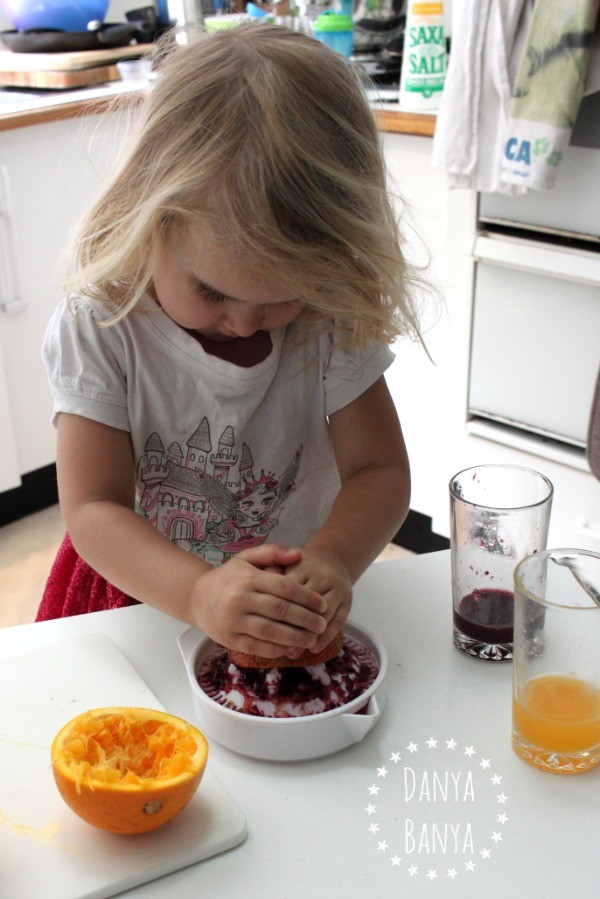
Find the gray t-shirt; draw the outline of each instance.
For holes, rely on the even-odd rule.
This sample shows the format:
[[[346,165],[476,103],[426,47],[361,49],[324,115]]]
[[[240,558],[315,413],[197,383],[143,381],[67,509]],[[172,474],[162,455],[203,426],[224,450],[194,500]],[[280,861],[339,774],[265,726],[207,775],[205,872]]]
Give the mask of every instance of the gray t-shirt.
[[[270,541],[302,546],[326,519],[340,484],[328,431],[327,416],[349,404],[371,386],[391,364],[394,356],[386,345],[375,344],[363,351],[335,345],[333,320],[303,336],[300,320],[271,333],[272,351],[263,362],[247,369],[206,353],[198,341],[175,323],[149,298],[117,324],[102,328],[91,304],[83,299],[61,303],[49,323],[42,354],[51,383],[54,400],[54,421],[58,412],[73,413],[130,432],[135,463],[137,511],[174,543],[215,565],[243,549]]]

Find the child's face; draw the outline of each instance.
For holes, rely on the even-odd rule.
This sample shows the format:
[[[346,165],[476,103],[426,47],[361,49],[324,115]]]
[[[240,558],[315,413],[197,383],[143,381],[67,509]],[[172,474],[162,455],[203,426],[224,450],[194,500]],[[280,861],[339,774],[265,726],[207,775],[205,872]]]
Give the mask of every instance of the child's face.
[[[224,341],[250,337],[259,331],[269,331],[286,325],[298,316],[302,308],[302,302],[289,291],[269,279],[268,275],[258,273],[242,263],[228,248],[218,249],[194,235],[189,237],[169,235],[161,249],[153,275],[154,292],[163,310],[177,324],[212,340]]]

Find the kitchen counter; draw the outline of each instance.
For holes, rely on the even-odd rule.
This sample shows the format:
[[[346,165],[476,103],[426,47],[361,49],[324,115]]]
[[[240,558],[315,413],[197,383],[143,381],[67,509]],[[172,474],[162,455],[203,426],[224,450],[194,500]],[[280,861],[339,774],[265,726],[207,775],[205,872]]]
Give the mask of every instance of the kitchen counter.
[[[379,131],[419,136],[433,137],[435,129],[436,117],[430,114],[411,113],[401,112],[396,104],[373,105],[373,111]]]
[[[59,92],[37,91],[25,92],[0,89],[0,131],[10,130],[27,126],[86,115],[100,113],[106,111],[114,97],[126,92],[139,90],[138,85],[122,82],[114,82],[98,87]],[[435,116],[424,114],[404,113],[399,110],[397,103],[385,102],[374,102],[373,109],[378,127],[382,131],[433,137],[435,126]]]
[[[98,86],[69,91],[56,91],[0,89],[0,132],[19,128],[92,114],[102,113],[108,109],[115,98],[123,94],[139,90],[139,86],[124,82],[113,82]]]
[[[298,763],[268,763],[244,757],[211,742],[209,768],[247,818],[248,835],[243,844],[126,893],[141,899],[202,896],[206,899],[304,899],[308,896],[355,899],[399,896],[474,899],[484,894],[500,899],[528,896],[554,899],[575,894],[582,899],[597,897],[597,798],[600,768],[581,776],[559,777],[536,771],[517,758],[510,747],[511,664],[477,661],[458,652],[452,644],[450,553],[441,552],[372,565],[356,587],[352,619],[381,637],[388,653],[387,699],[381,720],[362,742],[328,758]],[[191,694],[176,640],[186,625],[148,607],[137,607],[0,630],[0,677],[8,656],[87,634],[108,634],[167,710],[194,721]],[[0,847],[4,860],[3,877],[10,877],[9,828],[0,826]],[[53,879],[52,858],[48,845],[44,876]],[[68,851],[62,831],[56,850]],[[31,839],[24,819],[20,839]],[[153,851],[160,853],[161,841],[156,838]]]

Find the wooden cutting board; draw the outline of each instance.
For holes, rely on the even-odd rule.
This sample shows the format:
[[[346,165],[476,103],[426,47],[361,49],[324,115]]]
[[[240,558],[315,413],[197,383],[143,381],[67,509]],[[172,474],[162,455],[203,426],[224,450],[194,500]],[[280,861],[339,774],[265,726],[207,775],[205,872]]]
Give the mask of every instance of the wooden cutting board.
[[[4,72],[43,71],[58,71],[63,72],[95,67],[117,62],[119,60],[143,55],[154,48],[154,44],[135,44],[122,47],[73,52],[55,53],[17,53],[9,51],[0,51],[0,71]]]
[[[243,814],[210,770],[210,762],[194,799],[173,821],[152,833],[133,836],[120,836],[99,831],[79,819],[62,801],[50,771],[50,743],[60,727],[77,714],[97,706],[130,705],[161,709],[160,703],[111,639],[101,633],[76,637],[34,650],[0,658],[0,896],[12,899],[103,899],[232,848],[244,840],[247,828]]]
[[[116,64],[70,71],[0,71],[0,85],[7,86],[14,86],[26,88],[53,89],[72,89],[100,84],[121,79]]]

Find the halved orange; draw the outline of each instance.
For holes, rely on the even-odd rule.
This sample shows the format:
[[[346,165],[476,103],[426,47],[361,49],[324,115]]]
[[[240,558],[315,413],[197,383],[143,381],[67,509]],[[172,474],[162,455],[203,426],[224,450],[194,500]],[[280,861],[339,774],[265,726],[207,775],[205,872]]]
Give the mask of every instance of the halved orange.
[[[54,738],[51,749],[52,770],[61,796],[73,811],[87,822],[101,829],[123,834],[141,833],[153,830],[173,819],[189,802],[198,788],[205,769],[208,755],[208,744],[202,733],[186,721],[170,714],[150,709],[130,707],[94,709],[79,715],[66,724]]]

